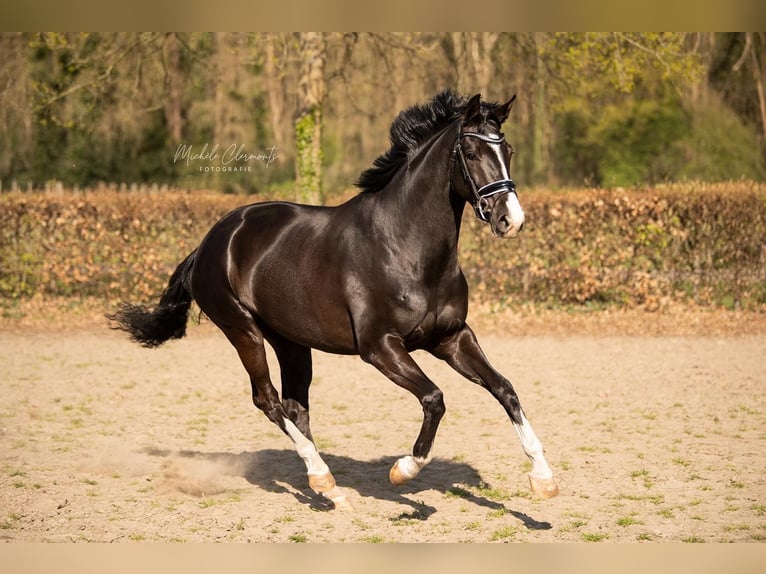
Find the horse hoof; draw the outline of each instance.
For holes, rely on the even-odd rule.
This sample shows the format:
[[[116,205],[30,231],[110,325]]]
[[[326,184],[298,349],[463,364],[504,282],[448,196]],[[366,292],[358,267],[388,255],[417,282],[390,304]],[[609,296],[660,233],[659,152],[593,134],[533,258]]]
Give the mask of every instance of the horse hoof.
[[[411,456],[406,456],[397,460],[392,467],[389,474],[390,482],[394,485],[399,486],[404,484],[410,480],[416,477],[425,463],[422,459],[417,459]]]
[[[397,461],[390,470],[389,477],[391,483],[396,486],[400,486],[408,482],[409,478],[403,474],[400,469]]]
[[[555,479],[551,478],[547,479],[542,479],[531,476],[533,475],[528,475],[531,489],[536,495],[544,499],[549,499],[559,495],[559,489]]]
[[[311,489],[318,493],[325,493],[335,488],[336,484],[334,477],[330,472],[320,474],[308,474],[309,485]]]
[[[349,501],[346,496],[339,488],[335,487],[329,491],[324,493],[324,496],[332,502],[335,510],[350,512],[354,511],[353,505]]]

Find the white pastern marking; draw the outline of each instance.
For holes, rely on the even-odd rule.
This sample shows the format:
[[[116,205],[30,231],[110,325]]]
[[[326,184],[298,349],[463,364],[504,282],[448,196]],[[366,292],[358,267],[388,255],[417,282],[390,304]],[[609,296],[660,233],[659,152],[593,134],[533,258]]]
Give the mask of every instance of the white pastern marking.
[[[397,460],[398,469],[402,475],[408,479],[414,478],[428,461],[427,459],[413,457],[413,456],[408,455]]]
[[[537,478],[544,479],[552,478],[553,473],[544,457],[542,445],[540,441],[534,432],[529,422],[522,412],[521,416],[522,420],[522,425],[514,424],[522,444],[523,450],[530,460],[533,466],[531,474]]]
[[[329,472],[329,468],[321,458],[314,444],[303,435],[290,419],[284,419],[285,428],[288,434],[295,444],[297,453],[304,461],[307,468],[308,474],[314,474],[321,475]]]

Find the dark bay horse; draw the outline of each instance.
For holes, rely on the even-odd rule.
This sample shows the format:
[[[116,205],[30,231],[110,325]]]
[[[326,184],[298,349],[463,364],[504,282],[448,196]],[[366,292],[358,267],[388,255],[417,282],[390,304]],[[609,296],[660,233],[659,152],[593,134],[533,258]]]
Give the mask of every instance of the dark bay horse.
[[[513,385],[490,365],[467,322],[468,286],[458,262],[457,246],[464,207],[467,202],[497,237],[514,237],[521,231],[525,217],[508,171],[512,150],[501,130],[516,97],[503,104],[482,102],[478,94],[469,99],[444,90],[425,105],[416,105],[398,114],[390,129],[391,145],[358,180],[362,192],[337,207],[317,207],[281,202],[263,202],[234,209],[213,226],[200,244],[177,268],[154,309],[124,303],[110,319],[146,347],[156,347],[168,339],[183,337],[192,299],[234,345],[251,381],[253,403],[291,439],[306,465],[310,487],[339,505],[346,501],[317,450],[309,426],[309,387],[312,377],[311,348],[338,354],[356,354],[416,397],[423,407],[423,423],[411,454],[397,460],[390,471],[390,481],[397,486],[416,476],[431,458],[432,442],[445,409],[442,392],[415,363],[409,352],[420,348],[445,361],[467,379],[487,389],[505,409],[533,466],[529,476],[532,491],[545,498],[556,496],[558,488],[539,441],[524,414]],[[267,341],[274,349],[281,369],[282,399],[271,381],[264,346]]]

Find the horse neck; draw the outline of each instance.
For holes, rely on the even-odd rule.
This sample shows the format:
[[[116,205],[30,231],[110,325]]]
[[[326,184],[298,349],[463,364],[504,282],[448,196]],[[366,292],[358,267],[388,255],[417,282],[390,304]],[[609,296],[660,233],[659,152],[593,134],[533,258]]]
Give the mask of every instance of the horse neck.
[[[398,236],[406,240],[411,247],[416,242],[425,257],[434,257],[438,255],[453,255],[456,262],[457,247],[464,202],[456,198],[450,188],[451,168],[451,155],[454,144],[454,131],[450,126],[436,136],[427,144],[422,147],[381,193],[388,208],[393,211]]]

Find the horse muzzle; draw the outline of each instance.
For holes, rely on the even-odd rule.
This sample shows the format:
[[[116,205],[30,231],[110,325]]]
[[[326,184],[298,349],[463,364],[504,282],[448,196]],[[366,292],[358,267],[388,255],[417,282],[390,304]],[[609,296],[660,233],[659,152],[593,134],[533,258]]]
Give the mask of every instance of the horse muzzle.
[[[525,214],[521,207],[515,192],[508,192],[497,197],[493,207],[489,218],[489,222],[493,235],[500,238],[512,238],[517,237],[523,228],[525,221]]]

